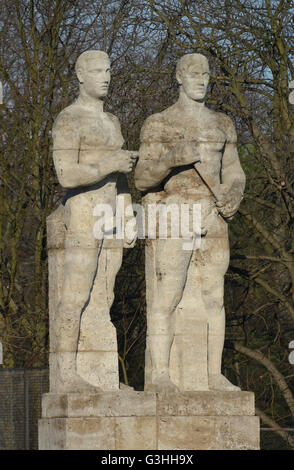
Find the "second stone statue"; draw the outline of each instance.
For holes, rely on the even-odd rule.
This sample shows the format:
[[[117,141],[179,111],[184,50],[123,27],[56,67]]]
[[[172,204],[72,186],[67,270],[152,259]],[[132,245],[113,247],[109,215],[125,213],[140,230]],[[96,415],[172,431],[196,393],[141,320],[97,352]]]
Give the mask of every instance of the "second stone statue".
[[[242,199],[245,183],[245,176],[240,164],[236,144],[237,137],[233,123],[228,116],[213,111],[205,106],[205,98],[209,81],[209,65],[206,57],[200,54],[187,54],[177,61],[176,75],[181,95],[175,104],[162,112],[149,117],[142,128],[139,160],[135,173],[136,187],[143,191],[146,211],[151,204],[164,205],[171,209],[171,216],[184,205],[192,213],[196,205],[201,209],[200,233],[191,231],[189,236],[181,234],[177,239],[170,234],[165,238],[158,237],[146,242],[146,257],[147,337],[145,372],[145,390],[193,391],[198,390],[239,390],[220,373],[225,330],[224,291],[224,278],[229,262],[229,247],[227,221],[235,214]],[[201,236],[200,246],[195,250],[197,236]],[[181,218],[181,228],[185,225]]]

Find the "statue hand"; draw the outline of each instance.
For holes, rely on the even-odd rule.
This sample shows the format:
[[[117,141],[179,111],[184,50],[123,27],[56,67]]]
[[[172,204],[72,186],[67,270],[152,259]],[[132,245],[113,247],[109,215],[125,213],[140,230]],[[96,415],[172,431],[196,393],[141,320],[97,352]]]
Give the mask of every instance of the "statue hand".
[[[118,172],[126,174],[131,172],[135,164],[138,157],[138,152],[134,151],[119,150],[115,152],[109,157],[109,158],[113,160],[113,165],[114,171],[118,171]]]
[[[225,185],[220,185],[222,186],[220,194],[218,196],[218,200],[216,203],[216,205],[220,213],[224,218],[228,219],[232,219],[232,218],[237,211],[239,207],[240,203],[240,195],[233,191],[229,190],[229,188]]]
[[[128,219],[128,225],[130,222],[132,229],[129,233],[126,229],[123,247],[126,248],[133,248],[135,245],[136,241],[138,237],[138,231],[136,221],[136,217],[132,217],[129,221]]]

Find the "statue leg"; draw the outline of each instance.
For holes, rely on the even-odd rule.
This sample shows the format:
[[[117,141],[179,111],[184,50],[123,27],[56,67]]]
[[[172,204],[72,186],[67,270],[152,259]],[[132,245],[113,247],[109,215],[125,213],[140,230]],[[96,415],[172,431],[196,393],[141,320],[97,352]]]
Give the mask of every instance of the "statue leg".
[[[123,253],[123,247],[120,248],[114,248],[106,249],[107,255],[106,253],[107,265],[108,269],[106,275],[106,299],[109,313],[114,300],[114,291],[116,276],[120,268],[122,263]],[[134,390],[132,387],[120,381],[119,386],[120,390]]]
[[[58,324],[57,351],[76,351],[79,331],[79,323],[82,312],[90,296],[90,292],[94,277],[97,265],[97,261],[98,249],[88,249],[74,247],[65,249],[65,256],[64,275],[63,288],[61,301],[58,307],[56,318]]]
[[[204,265],[199,264],[202,297],[207,315],[209,328],[208,329],[208,371],[209,389],[214,390],[239,390],[239,388],[231,384],[221,373],[222,354],[224,345],[225,331],[224,287],[224,276],[228,268],[229,262],[229,247],[227,238],[208,238],[202,240],[202,256],[204,260]]]
[[[55,329],[56,333],[54,348],[55,357],[58,388],[59,392],[72,392],[93,391],[97,389],[79,376],[77,372],[77,356],[81,319],[84,311],[89,303],[98,268],[99,258],[101,247],[101,241],[96,240],[93,233],[93,228],[95,220],[93,216],[93,202],[87,193],[86,195],[78,195],[68,200],[65,206],[65,222],[64,269],[61,299],[56,312],[55,319],[56,325]]]
[[[150,350],[152,371],[151,376],[152,385],[148,385],[148,389],[163,390],[177,390],[177,387],[171,382],[169,374],[169,368],[170,352],[174,336],[174,313],[182,297],[187,275],[189,264],[191,259],[192,251],[183,250],[183,240],[166,239],[149,241],[153,246],[153,258],[151,262],[153,267],[147,274],[149,277],[153,277],[153,282],[146,282],[153,289],[152,296],[148,292],[149,306],[147,301],[147,328],[148,342]]]
[[[109,312],[114,300],[114,289],[116,277],[122,263],[123,253],[123,247],[120,248],[112,248],[106,249],[107,254],[106,255],[107,271],[106,275],[107,283],[106,288],[107,302]]]
[[[56,329],[57,333],[56,344],[56,354],[58,358],[59,385],[60,391],[69,392],[94,391],[94,387],[89,384],[78,375],[76,371],[76,362],[80,324],[83,311],[89,301],[91,288],[94,280],[98,261],[98,249],[72,247],[65,250],[64,278],[62,296],[56,312]]]
[[[98,267],[92,287],[90,288],[91,294],[89,301],[81,316],[78,347],[77,362],[77,372],[84,380],[101,389],[110,390],[118,389],[119,384],[118,369],[117,344],[117,336],[116,329],[111,321],[110,314],[110,310],[114,297],[114,286],[116,275],[121,265],[122,257],[122,248],[115,249],[108,247],[108,240],[105,240],[99,256]]]

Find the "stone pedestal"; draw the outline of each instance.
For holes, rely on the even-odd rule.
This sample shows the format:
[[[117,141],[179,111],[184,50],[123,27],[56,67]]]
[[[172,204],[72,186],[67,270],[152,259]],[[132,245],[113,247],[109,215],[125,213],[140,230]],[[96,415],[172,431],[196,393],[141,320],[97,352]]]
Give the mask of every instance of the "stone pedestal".
[[[51,393],[43,395],[42,410],[42,418],[39,422],[39,450],[98,450],[102,449],[113,450],[227,450],[236,450],[259,449],[259,418],[254,415],[254,394],[250,392],[227,392],[205,391],[173,393],[136,392],[132,391],[115,391],[92,394],[55,394]]]

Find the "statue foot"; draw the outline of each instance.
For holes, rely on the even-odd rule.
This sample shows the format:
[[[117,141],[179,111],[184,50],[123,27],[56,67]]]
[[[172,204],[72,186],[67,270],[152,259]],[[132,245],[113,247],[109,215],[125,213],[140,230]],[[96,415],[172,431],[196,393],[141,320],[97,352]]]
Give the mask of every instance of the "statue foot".
[[[209,390],[231,391],[240,391],[241,389],[237,386],[236,386],[229,382],[229,381],[226,377],[221,374],[214,374],[209,376]]]
[[[149,385],[148,390],[149,390],[157,392],[165,391],[172,392],[179,392],[179,390],[177,386],[172,382],[168,376],[164,375],[165,376],[160,376],[157,378],[153,380],[153,383]]]
[[[61,352],[56,355],[57,362],[55,365],[55,378],[56,382],[54,387],[58,393],[97,393],[101,391],[101,389],[91,384],[84,379],[77,373],[76,368],[76,353],[65,353]]]

